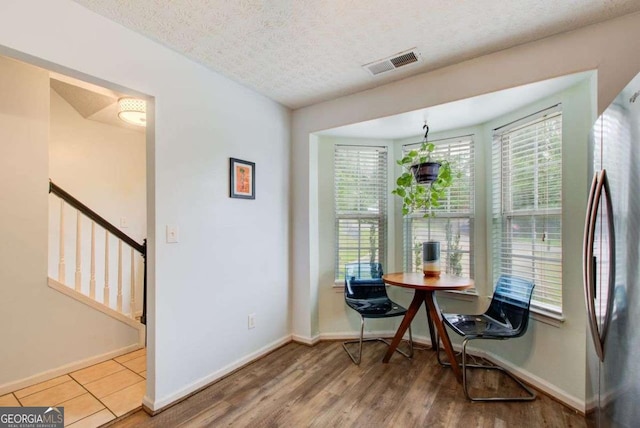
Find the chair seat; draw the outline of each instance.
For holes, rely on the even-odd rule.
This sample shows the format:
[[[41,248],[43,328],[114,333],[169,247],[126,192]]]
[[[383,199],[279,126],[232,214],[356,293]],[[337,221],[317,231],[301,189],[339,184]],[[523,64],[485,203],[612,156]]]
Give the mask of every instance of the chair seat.
[[[497,320],[490,317],[485,314],[477,315],[445,314],[442,315],[445,323],[455,332],[461,336],[473,336],[481,338],[510,338],[519,336],[519,326],[512,326],[508,320]]]
[[[383,318],[388,317],[401,316],[405,314],[407,310],[402,306],[385,297],[379,297],[381,298],[363,299],[345,298],[346,304],[366,318]]]

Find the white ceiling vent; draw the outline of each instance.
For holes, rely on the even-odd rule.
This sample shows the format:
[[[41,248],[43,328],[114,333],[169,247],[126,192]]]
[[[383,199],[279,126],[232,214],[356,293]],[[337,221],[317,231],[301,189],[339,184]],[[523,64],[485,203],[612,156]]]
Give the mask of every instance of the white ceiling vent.
[[[400,68],[401,67],[420,61],[421,57],[415,47],[413,49],[399,53],[390,57],[361,66],[365,69],[372,75],[376,75]]]

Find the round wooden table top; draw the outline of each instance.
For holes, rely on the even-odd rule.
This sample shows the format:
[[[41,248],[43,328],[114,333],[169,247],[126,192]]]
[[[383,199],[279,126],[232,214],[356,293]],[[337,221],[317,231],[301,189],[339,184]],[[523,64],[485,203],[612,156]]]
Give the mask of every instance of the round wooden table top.
[[[384,282],[391,285],[414,289],[420,289],[432,291],[453,290],[463,290],[474,286],[474,281],[470,278],[460,277],[444,274],[438,277],[426,277],[421,273],[392,273],[381,276]]]

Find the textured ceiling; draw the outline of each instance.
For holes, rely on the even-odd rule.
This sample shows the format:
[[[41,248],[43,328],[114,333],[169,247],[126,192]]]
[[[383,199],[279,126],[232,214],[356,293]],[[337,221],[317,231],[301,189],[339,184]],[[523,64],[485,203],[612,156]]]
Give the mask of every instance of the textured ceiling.
[[[80,114],[86,119],[96,113],[114,103],[117,102],[117,98],[101,94],[61,81],[54,79],[50,79],[50,87],[54,90],[72,106]]]
[[[296,108],[374,87],[378,85],[534,40],[640,10],[640,0],[458,0],[454,2],[442,0],[87,0],[74,0],[78,3],[135,31],[145,35],[291,108]],[[361,67],[366,64],[415,47],[422,54],[422,60],[418,63],[373,77]]]
[[[66,76],[51,72],[50,75],[50,87],[78,112],[83,118],[143,133],[145,132],[145,128],[127,123],[118,118],[118,107],[117,100],[126,95],[82,81]]]

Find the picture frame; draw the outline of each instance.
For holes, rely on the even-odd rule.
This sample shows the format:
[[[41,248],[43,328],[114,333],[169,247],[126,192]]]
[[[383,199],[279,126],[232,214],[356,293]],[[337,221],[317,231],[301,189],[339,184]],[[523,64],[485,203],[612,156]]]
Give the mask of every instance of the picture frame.
[[[255,199],[255,163],[235,158],[230,158],[229,168],[230,182],[230,188],[229,195],[231,198],[250,199]]]

